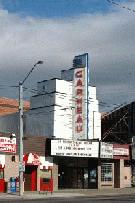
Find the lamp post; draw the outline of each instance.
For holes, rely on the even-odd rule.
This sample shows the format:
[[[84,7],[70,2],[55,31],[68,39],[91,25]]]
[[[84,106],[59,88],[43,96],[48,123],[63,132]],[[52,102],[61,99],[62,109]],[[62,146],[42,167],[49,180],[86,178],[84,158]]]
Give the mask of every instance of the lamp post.
[[[22,196],[24,191],[23,184],[23,174],[24,170],[23,167],[23,85],[24,83],[32,72],[37,65],[43,64],[43,61],[38,61],[38,62],[34,64],[34,65],[27,75],[26,76],[22,82],[19,82],[19,133],[20,137],[19,142],[19,195]]]

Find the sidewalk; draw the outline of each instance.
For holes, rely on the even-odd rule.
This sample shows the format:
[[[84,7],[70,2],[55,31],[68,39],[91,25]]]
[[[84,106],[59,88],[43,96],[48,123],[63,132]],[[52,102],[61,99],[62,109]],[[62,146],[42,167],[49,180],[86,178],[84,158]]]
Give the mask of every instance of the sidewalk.
[[[135,188],[128,188],[120,189],[114,188],[116,189],[100,189],[102,190],[96,189],[65,189],[54,192],[52,194],[49,192],[24,192],[24,194],[22,198],[21,196],[20,198],[19,193],[0,193],[0,200],[15,199],[37,199],[54,198],[63,198],[84,196],[95,197],[113,196],[124,195],[135,195]]]
[[[21,197],[20,198],[19,193],[12,193],[14,194],[8,193],[0,193],[0,201],[5,200],[24,199],[26,200],[31,199],[40,199],[55,198],[66,198],[70,197],[85,196],[84,194],[79,194],[79,191],[78,193],[68,192],[64,193],[63,191],[62,193],[56,192],[52,193],[52,194],[49,192],[45,193],[47,192],[40,192],[42,193],[34,192],[24,192],[23,196]]]
[[[72,193],[76,192],[74,193],[79,192],[77,193],[82,194],[86,196],[105,196],[103,195],[107,196],[110,195],[108,196],[113,195],[120,195],[124,194],[122,195],[134,194],[135,196],[135,187],[131,187],[133,188],[121,188],[105,189],[65,189],[57,191],[56,194],[57,192],[59,193],[73,192]]]

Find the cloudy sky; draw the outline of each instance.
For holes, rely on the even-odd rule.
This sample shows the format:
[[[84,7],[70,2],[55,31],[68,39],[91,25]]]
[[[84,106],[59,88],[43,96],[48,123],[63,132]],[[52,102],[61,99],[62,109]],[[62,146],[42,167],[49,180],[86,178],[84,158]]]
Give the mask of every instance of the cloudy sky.
[[[39,60],[43,60],[44,64],[37,67],[24,85],[30,89],[25,91],[24,94],[25,99],[29,99],[31,94],[30,90],[36,87],[37,82],[45,79],[49,79],[53,77],[60,77],[60,71],[67,68],[67,69],[72,67],[72,61],[74,56],[85,52],[89,52],[90,64],[90,78],[91,84],[97,87],[97,96],[100,102],[101,110],[104,111],[115,107],[121,104],[135,100],[135,12],[121,7],[124,6],[135,10],[135,0],[115,0],[119,5],[110,4],[107,0],[28,0],[0,0],[0,85],[0,96],[3,96],[13,98],[18,98],[18,89],[10,86],[18,85],[18,82],[23,79],[35,63]]]

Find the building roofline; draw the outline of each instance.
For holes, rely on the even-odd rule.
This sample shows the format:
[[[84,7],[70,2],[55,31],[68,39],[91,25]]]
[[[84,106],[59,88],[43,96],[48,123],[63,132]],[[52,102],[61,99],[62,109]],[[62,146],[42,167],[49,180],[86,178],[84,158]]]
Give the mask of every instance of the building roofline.
[[[63,80],[60,78],[52,78],[50,79],[37,82],[38,83],[47,82],[45,81],[54,80]]]
[[[73,67],[69,69],[65,70],[61,70],[61,72],[67,71],[70,70],[74,70],[80,68],[85,68],[85,66],[81,66],[83,67]]]
[[[77,55],[73,58],[78,57],[88,55],[88,52],[86,52],[86,53],[78,55]]]
[[[30,110],[41,109],[47,107],[55,107],[53,106],[63,107],[60,105],[55,104],[46,106],[31,108]]]
[[[65,94],[67,93],[57,92],[59,91],[55,91],[51,92],[47,92],[40,94],[33,95],[32,97],[36,97],[44,95],[55,94],[56,93],[57,94],[58,93],[67,95]]]

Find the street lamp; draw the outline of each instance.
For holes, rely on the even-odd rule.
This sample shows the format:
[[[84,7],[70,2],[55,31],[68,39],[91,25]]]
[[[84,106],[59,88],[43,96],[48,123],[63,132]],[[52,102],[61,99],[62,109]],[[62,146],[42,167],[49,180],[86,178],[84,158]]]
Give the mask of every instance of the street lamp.
[[[26,76],[22,82],[19,82],[19,133],[20,137],[19,144],[19,195],[22,196],[23,194],[23,189],[24,191],[23,184],[23,171],[24,173],[23,164],[23,85],[24,83],[37,65],[43,64],[43,61],[38,61],[38,62],[34,64],[34,65],[27,75]]]

